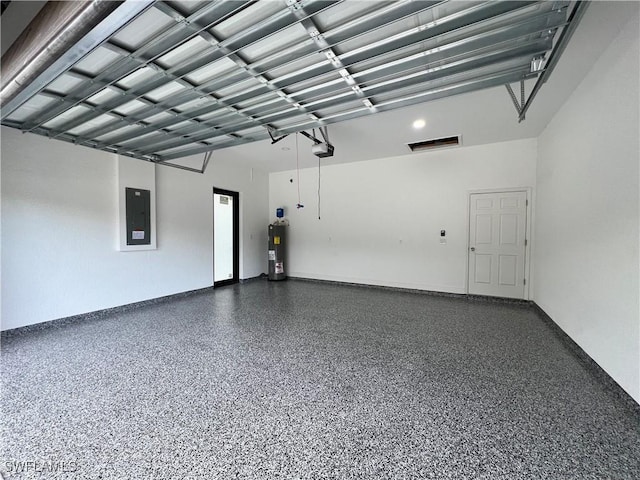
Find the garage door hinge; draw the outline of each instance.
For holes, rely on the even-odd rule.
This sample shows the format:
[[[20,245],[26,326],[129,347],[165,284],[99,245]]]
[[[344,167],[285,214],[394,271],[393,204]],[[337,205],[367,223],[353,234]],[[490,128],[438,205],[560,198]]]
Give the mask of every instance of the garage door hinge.
[[[524,244],[526,247],[528,245],[528,241],[529,240],[525,239]]]
[[[526,279],[523,280],[523,285],[526,285]]]

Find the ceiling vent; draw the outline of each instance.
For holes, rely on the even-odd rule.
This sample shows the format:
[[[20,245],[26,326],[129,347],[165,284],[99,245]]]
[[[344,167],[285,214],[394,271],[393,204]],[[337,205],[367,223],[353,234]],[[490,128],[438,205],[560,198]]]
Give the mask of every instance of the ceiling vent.
[[[409,142],[408,146],[412,152],[417,152],[435,149],[444,147],[448,147],[460,145],[460,137],[458,134],[457,136],[445,137],[418,142],[410,143]]]

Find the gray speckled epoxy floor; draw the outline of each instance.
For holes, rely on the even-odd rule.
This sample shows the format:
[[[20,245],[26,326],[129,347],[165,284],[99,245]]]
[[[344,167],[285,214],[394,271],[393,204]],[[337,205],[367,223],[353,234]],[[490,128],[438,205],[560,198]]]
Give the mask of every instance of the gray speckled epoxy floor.
[[[640,423],[638,413],[601,382],[529,307],[318,283],[255,281],[110,316],[2,339],[2,444],[0,470],[8,478],[131,479],[424,478],[451,479],[640,479]],[[25,474],[16,474],[17,462],[38,462]],[[43,463],[48,461],[68,471],[51,473]]]

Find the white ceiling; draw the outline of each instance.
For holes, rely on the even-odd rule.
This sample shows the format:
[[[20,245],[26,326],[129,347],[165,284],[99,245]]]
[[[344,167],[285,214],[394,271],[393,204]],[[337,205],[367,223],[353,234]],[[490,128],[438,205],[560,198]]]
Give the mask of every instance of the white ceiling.
[[[635,10],[632,2],[592,2],[549,81],[541,89],[531,107],[524,122],[518,123],[516,111],[505,88],[499,87],[450,97],[391,111],[354,119],[328,126],[330,139],[335,146],[335,156],[321,159],[322,165],[326,165],[411,154],[406,143],[451,135],[462,135],[462,146],[468,146],[537,137],[584,77],[598,57],[613,40],[623,24]],[[270,141],[261,141],[214,151],[212,161],[232,161],[239,165],[270,172],[296,169],[295,134],[272,146]],[[312,142],[303,136],[298,136],[300,168],[317,167],[318,159],[311,152]],[[420,130],[414,130],[411,123],[418,118],[426,119],[426,126]],[[186,161],[202,164],[202,155]],[[514,91],[519,92],[519,86],[514,84]],[[529,82],[527,92],[532,88]]]
[[[46,3],[46,1],[42,0],[17,1],[13,0],[6,8],[1,17],[0,42],[0,49],[2,56],[20,34],[24,30]]]

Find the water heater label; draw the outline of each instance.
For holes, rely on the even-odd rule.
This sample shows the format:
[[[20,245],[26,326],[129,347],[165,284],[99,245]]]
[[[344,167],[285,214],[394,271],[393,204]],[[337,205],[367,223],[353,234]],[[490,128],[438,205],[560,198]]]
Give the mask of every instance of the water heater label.
[[[284,273],[283,262],[277,262],[275,265],[275,272],[276,274],[280,274]]]
[[[269,250],[268,253],[268,260],[271,261],[275,261],[275,250]]]
[[[280,236],[274,236],[274,245],[279,245],[281,243],[280,238]]]

